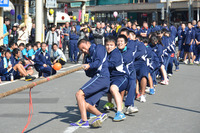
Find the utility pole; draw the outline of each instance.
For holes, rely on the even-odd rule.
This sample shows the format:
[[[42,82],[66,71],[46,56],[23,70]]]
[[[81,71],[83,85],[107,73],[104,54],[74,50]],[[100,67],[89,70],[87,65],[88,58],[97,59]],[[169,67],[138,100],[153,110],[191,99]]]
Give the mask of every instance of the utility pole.
[[[36,36],[35,41],[43,42],[43,24],[44,12],[43,8],[44,4],[43,6],[43,0],[36,0]]]
[[[170,21],[170,7],[171,5],[170,0],[167,0],[167,8],[166,12],[167,20],[167,24],[169,27]]]
[[[29,12],[29,0],[24,0],[24,22],[27,27],[28,22]]]
[[[188,20],[191,21],[192,21],[192,0],[189,0],[188,8],[189,16]]]

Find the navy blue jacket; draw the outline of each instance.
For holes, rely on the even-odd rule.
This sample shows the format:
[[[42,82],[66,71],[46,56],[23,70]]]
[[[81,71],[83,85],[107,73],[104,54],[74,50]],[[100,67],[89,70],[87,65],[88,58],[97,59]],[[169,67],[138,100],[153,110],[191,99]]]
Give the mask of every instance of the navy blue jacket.
[[[0,57],[0,75],[2,76],[6,74],[7,74],[7,68],[4,68],[4,59],[3,58],[5,57]],[[14,66],[14,59],[12,57],[9,59],[11,62],[12,66]]]
[[[155,27],[151,26],[150,28],[150,32],[155,32],[160,30],[160,28],[156,25]]]
[[[43,55],[43,51],[42,50],[38,50],[40,51],[36,52],[35,57],[33,61],[35,62],[35,65],[33,65],[37,68],[40,68],[41,67],[45,64],[49,66],[53,65],[52,64],[50,60],[50,57],[47,51],[45,51],[45,55]]]
[[[150,44],[146,46],[147,52],[147,58],[146,56],[147,60],[147,66],[153,70],[154,70],[160,67],[160,60],[158,56],[154,50],[156,50],[156,46],[154,46],[151,44]]]
[[[195,32],[193,28],[189,29],[189,27],[187,31],[186,31],[185,44],[190,44],[190,43],[192,39],[195,39]]]
[[[146,29],[143,27],[139,30],[139,34],[142,33],[147,33],[147,37],[149,35],[150,31],[149,27],[148,29]]]
[[[171,33],[172,38],[173,36],[173,39],[175,39],[177,35],[177,31],[176,27],[172,25],[173,26],[170,26],[169,30]]]
[[[179,31],[178,29],[178,40],[185,40],[186,34],[186,29],[184,30],[180,29]]]
[[[127,69],[129,74],[130,74],[135,70],[134,66],[135,56],[137,50],[137,46],[135,42],[131,40],[129,40],[126,47],[122,50],[119,51],[121,52],[123,57],[124,63]]]
[[[76,33],[72,32],[69,33],[70,43],[74,43],[77,44],[79,37],[80,36]]]
[[[89,55],[88,53],[85,57],[84,63],[85,61],[85,63],[90,65],[90,68],[87,70],[85,72],[88,77],[94,77],[96,75],[101,75],[105,76],[110,77],[109,71],[108,68],[107,56],[107,52],[104,46],[100,44],[99,45],[93,44],[92,43],[89,49]]]
[[[170,36],[171,37],[163,36],[162,38],[162,42],[164,46],[163,51],[163,52],[165,56],[170,56],[170,54],[175,52],[175,51],[174,47],[175,43],[172,37]]]
[[[200,41],[200,28],[196,27],[195,30],[195,39],[198,41]]]
[[[123,60],[123,58],[121,52],[120,53],[119,49],[115,48],[112,52],[108,54],[108,65],[111,79],[113,77],[124,76],[128,76],[128,72]]]

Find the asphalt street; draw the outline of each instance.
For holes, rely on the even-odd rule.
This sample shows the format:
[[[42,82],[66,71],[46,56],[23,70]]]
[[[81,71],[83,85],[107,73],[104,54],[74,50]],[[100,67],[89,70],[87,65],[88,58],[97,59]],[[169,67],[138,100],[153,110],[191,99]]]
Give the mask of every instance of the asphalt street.
[[[85,75],[83,71],[79,71],[48,82],[37,86],[32,89],[33,109],[33,116],[31,122],[26,131],[26,133],[68,133],[72,132],[79,133],[133,133],[131,132],[140,133],[200,133],[200,95],[200,66],[192,65],[185,65],[181,64],[179,72],[174,72],[173,76],[170,79],[168,86],[157,85],[156,90],[156,94],[151,96],[147,94],[147,103],[141,103],[136,100],[135,104],[138,108],[139,112],[127,117],[123,122],[113,122],[112,120],[115,115],[114,111],[107,112],[109,117],[103,124],[101,128],[94,129],[92,128],[78,128],[70,127],[70,122],[75,122],[80,119],[80,114],[76,103],[75,94],[81,86],[89,80]],[[0,133],[20,133],[26,124],[28,119],[29,107],[29,90],[25,90],[25,91],[0,99]],[[19,80],[14,82],[3,82],[0,86],[0,93],[31,83]],[[73,64],[68,64],[57,73],[60,73],[76,67],[79,65]],[[101,100],[99,108],[101,110],[107,99],[105,95]]]

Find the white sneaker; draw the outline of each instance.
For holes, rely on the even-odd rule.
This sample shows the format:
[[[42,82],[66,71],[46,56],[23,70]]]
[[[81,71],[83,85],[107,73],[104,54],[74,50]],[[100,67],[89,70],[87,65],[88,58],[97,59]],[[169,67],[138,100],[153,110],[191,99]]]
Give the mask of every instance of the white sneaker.
[[[199,63],[199,61],[193,61],[195,62],[193,63],[198,65]]]
[[[186,64],[188,64],[188,61],[186,60],[183,62]]]
[[[150,93],[150,87],[146,87],[145,91],[146,93]]]
[[[146,102],[146,96],[145,95],[141,95],[140,98],[140,102]]]
[[[169,73],[168,76],[171,77],[172,77],[172,74]]]
[[[169,81],[166,81],[164,80],[160,82],[160,84],[165,85],[169,85]]]
[[[125,114],[128,115],[128,114],[137,113],[139,111],[137,107],[136,106],[132,107],[134,106],[128,106],[126,109],[126,110]]]

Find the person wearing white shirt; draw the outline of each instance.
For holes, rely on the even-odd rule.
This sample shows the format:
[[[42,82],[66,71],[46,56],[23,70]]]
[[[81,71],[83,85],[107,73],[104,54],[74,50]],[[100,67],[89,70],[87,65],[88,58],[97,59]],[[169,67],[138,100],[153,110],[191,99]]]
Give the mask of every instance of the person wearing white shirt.
[[[54,43],[52,46],[53,52],[53,58],[52,56],[51,60],[53,63],[54,64],[58,62],[62,65],[64,65],[67,61],[67,60],[63,52],[61,52],[63,51],[59,49],[57,45],[57,44]]]

